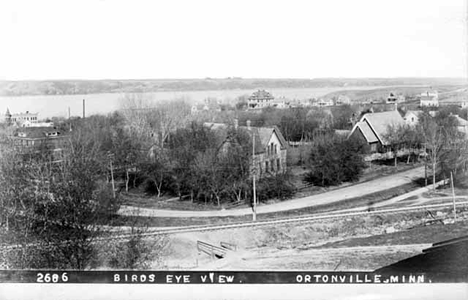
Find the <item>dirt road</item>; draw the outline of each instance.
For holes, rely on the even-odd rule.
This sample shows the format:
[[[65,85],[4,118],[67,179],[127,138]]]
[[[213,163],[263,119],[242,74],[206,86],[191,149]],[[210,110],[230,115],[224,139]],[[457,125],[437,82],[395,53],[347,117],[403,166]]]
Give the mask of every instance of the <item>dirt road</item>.
[[[424,176],[424,167],[420,167],[403,172],[383,177],[370,181],[338,189],[316,195],[291,200],[268,205],[259,205],[256,213],[261,214],[292,210],[328,204],[366,195],[369,194],[404,185]],[[167,210],[142,208],[138,208],[127,206],[122,206],[118,213],[121,215],[133,215],[137,214],[141,216],[154,217],[214,217],[252,215],[252,208],[247,208],[227,210],[205,211],[189,211]]]

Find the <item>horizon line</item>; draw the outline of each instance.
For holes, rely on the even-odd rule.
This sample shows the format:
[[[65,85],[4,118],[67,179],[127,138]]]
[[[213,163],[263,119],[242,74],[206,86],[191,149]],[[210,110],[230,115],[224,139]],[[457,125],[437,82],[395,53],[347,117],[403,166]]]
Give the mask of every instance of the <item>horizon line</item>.
[[[164,78],[96,78],[92,79],[76,78],[72,78],[56,79],[52,78],[46,79],[0,79],[0,82],[36,82],[59,81],[151,81],[174,80],[311,80],[309,81],[318,80],[371,80],[392,79],[396,80],[400,79],[437,79],[435,80],[445,79],[468,80],[468,76],[446,76],[436,77],[432,76],[428,77],[422,76],[416,76],[412,77],[410,76],[370,77],[250,77],[233,76],[229,77],[190,77],[170,78],[172,77]]]

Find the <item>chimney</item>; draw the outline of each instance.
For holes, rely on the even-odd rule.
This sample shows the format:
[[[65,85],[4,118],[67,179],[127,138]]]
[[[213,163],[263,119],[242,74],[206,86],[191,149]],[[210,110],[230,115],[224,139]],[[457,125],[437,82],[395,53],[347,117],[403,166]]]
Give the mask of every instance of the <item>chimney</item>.
[[[246,121],[247,129],[250,130],[251,128],[251,121],[249,120]]]
[[[238,118],[234,119],[234,127],[237,131],[238,127],[238,119],[236,119]]]

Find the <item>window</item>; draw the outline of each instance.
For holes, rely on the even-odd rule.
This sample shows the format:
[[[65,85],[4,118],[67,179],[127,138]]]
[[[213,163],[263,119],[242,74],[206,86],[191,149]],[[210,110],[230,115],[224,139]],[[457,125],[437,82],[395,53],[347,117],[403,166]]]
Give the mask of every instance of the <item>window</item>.
[[[271,149],[270,153],[273,154],[274,152],[274,144],[273,143],[270,145]]]
[[[281,170],[280,159],[277,159],[277,169],[278,171]]]
[[[375,144],[371,144],[371,151],[373,152],[377,151],[377,144],[373,143]]]
[[[269,163],[267,160],[265,163],[265,171],[268,172],[269,170]]]
[[[274,172],[274,160],[271,160],[271,171]]]
[[[278,153],[277,149],[277,145],[275,143],[275,148],[273,149],[275,149],[274,153],[277,154]]]
[[[259,173],[261,176],[262,172],[262,164],[260,161],[259,166]]]

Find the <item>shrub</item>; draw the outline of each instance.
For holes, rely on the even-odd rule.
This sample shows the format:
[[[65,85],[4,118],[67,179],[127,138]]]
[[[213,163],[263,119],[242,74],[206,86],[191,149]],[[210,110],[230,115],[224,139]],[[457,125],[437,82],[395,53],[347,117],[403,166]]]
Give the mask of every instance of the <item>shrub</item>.
[[[262,202],[275,198],[280,200],[284,200],[289,198],[293,196],[295,192],[295,188],[289,180],[290,176],[289,174],[278,174],[271,177],[262,178],[258,183],[257,190],[257,198]]]
[[[305,182],[321,186],[339,185],[343,182],[358,180],[366,166],[363,156],[367,149],[363,143],[356,139],[345,139],[336,136],[330,139],[325,139],[312,147],[309,162],[309,171],[304,178]]]

